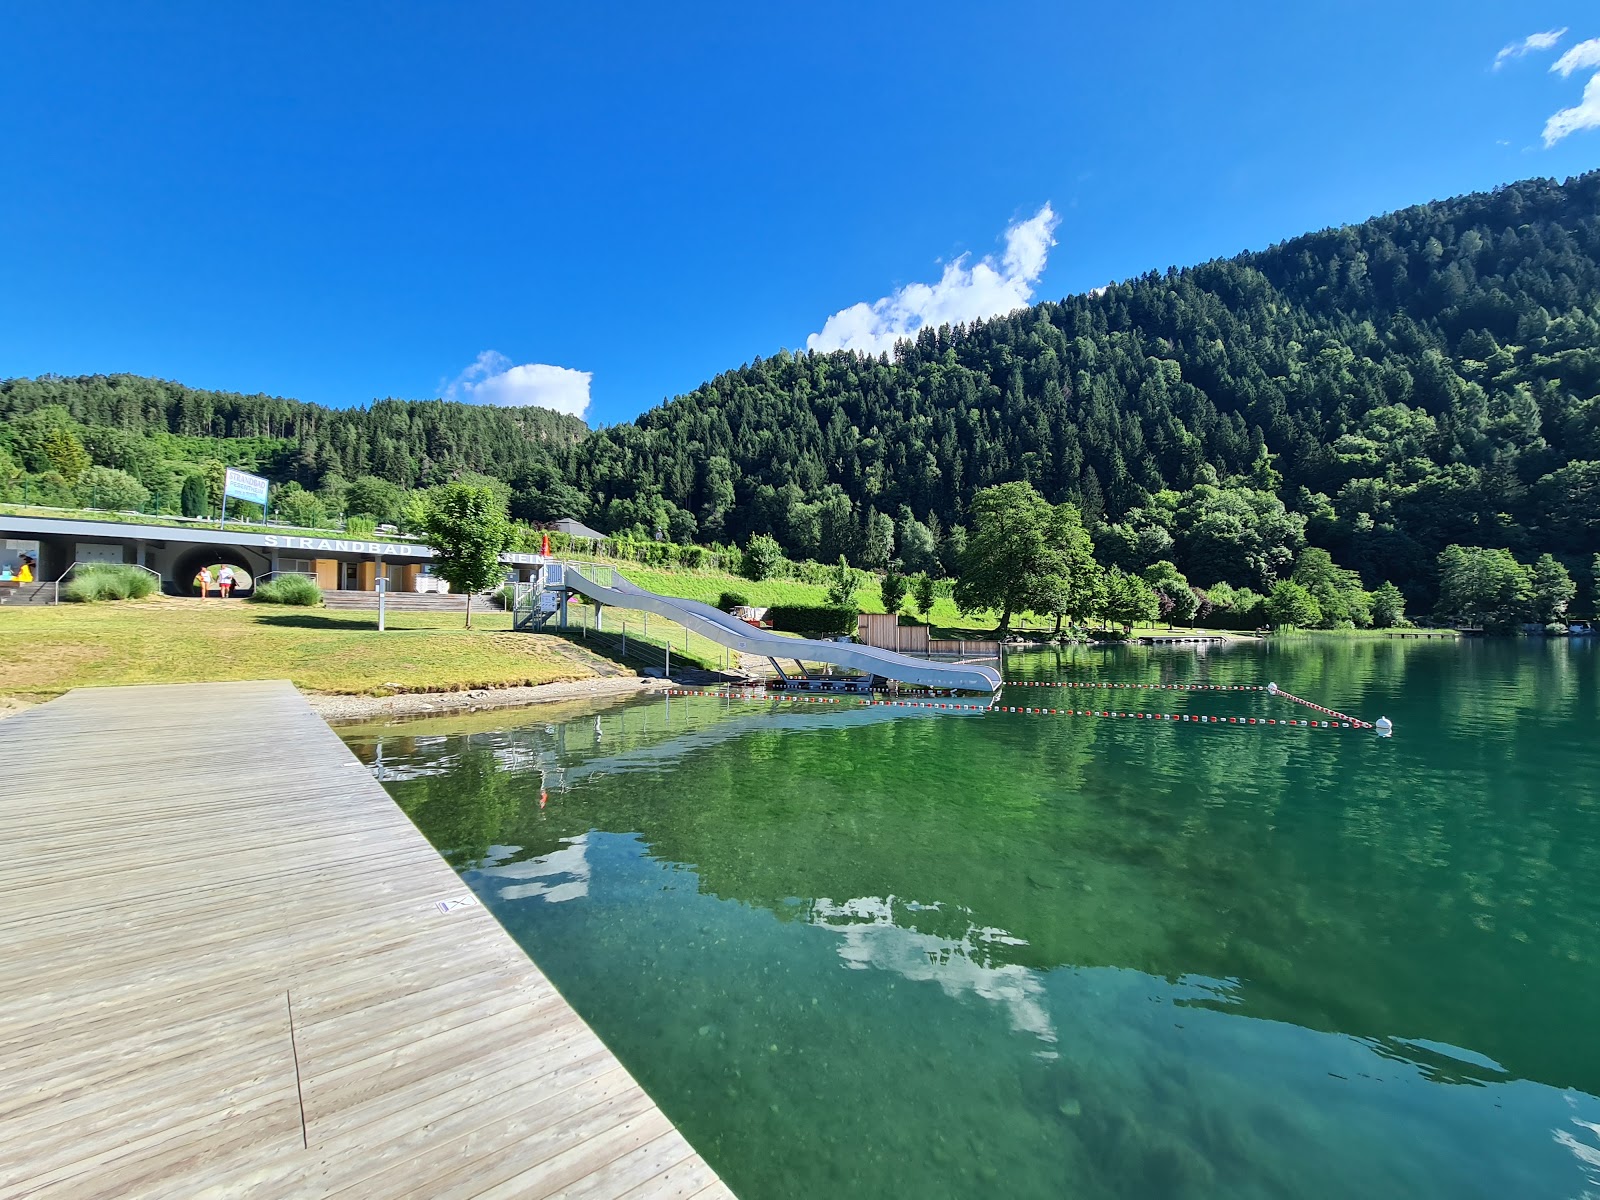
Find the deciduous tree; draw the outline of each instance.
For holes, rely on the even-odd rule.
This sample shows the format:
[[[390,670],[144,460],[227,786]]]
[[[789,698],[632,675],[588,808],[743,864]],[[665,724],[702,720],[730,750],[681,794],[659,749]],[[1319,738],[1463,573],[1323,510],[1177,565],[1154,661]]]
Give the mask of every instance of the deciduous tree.
[[[1491,628],[1506,629],[1523,620],[1529,611],[1533,593],[1531,572],[1506,549],[1450,545],[1439,556],[1439,614],[1447,619],[1461,620]]]
[[[1266,600],[1266,615],[1274,626],[1283,627],[1311,628],[1320,624],[1322,617],[1321,610],[1311,593],[1302,585],[1291,580],[1284,580],[1274,585]]]
[[[501,582],[505,575],[498,556],[509,547],[513,533],[503,498],[490,488],[458,483],[435,488],[428,494],[429,505],[423,532],[437,554],[433,569],[466,599],[466,627],[471,628],[471,596]]]
[[[1402,593],[1392,582],[1386,581],[1372,595],[1371,617],[1373,625],[1378,628],[1393,628],[1406,624],[1404,613],[1405,603]]]
[[[766,534],[757,534],[750,539],[741,556],[741,570],[746,578],[759,582],[774,576],[784,560],[782,549],[774,538]]]
[[[891,566],[886,572],[881,583],[880,593],[885,612],[891,614],[898,614],[905,602],[908,590],[907,579]]]
[[[861,574],[849,565],[845,557],[841,555],[835,567],[829,571],[827,585],[827,601],[830,606],[841,608],[856,606],[856,592],[861,582]]]
[[[1558,621],[1565,615],[1577,592],[1576,585],[1567,569],[1551,555],[1547,553],[1540,556],[1533,564],[1531,574],[1531,614],[1536,621],[1547,623]]]

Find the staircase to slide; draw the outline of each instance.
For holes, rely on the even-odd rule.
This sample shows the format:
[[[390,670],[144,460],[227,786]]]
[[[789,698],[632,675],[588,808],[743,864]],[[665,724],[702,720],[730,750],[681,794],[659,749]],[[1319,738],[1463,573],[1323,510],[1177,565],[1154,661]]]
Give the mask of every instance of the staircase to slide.
[[[826,664],[914,686],[991,694],[1002,686],[998,670],[984,665],[936,662],[854,643],[788,637],[761,630],[704,602],[659,595],[636,586],[614,570],[554,562],[547,567],[545,591],[575,593],[598,605],[649,612],[674,622],[715,643],[743,653],[765,656],[771,659]],[[551,614],[537,610],[537,596],[530,593],[518,599],[518,628],[532,627]]]

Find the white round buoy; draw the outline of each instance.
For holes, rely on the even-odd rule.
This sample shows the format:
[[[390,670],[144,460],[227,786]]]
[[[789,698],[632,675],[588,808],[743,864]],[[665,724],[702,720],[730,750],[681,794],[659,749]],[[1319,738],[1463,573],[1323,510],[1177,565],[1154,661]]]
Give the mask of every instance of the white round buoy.
[[[1274,682],[1269,682],[1267,689],[1268,693],[1275,696],[1278,692],[1278,685]]]
[[[1385,716],[1380,716],[1374,724],[1377,735],[1381,737],[1388,737],[1392,735],[1393,725],[1391,721]]]

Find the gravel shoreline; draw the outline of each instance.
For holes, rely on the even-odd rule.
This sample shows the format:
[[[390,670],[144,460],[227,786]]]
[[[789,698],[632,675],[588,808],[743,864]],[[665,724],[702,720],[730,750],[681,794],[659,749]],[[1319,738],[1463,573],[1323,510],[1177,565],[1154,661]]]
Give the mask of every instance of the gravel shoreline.
[[[526,687],[490,688],[456,692],[410,693],[381,697],[302,693],[309,704],[329,724],[421,715],[438,715],[534,705],[550,702],[646,693],[671,686],[668,682],[658,679],[625,676],[586,679]]]

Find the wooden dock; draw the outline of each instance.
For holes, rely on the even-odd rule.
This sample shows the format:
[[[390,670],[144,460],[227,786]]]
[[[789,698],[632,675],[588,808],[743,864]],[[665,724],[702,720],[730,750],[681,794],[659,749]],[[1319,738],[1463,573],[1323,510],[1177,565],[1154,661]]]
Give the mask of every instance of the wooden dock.
[[[730,1197],[730,1192],[491,915],[477,904],[453,905],[470,892],[330,729],[287,682],[83,689],[0,723],[5,785],[0,797],[0,1197],[630,1197]]]

